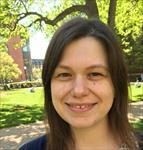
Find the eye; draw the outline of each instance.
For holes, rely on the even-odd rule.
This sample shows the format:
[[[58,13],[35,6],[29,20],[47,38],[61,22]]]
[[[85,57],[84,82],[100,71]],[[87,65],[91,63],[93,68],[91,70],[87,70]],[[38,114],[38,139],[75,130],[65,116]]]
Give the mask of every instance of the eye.
[[[72,76],[72,74],[65,72],[63,72],[56,75],[57,80],[58,79],[61,80],[70,80]]]
[[[105,74],[103,74],[99,72],[92,72],[88,74],[88,78],[92,80],[97,80],[105,76],[103,75]]]

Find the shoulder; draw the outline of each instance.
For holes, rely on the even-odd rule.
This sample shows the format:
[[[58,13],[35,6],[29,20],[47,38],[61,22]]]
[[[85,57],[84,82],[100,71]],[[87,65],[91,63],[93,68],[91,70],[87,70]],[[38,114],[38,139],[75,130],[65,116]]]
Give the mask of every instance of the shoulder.
[[[19,150],[44,150],[46,147],[47,140],[47,136],[46,135],[42,135],[44,136],[41,136],[30,141],[26,143],[21,146],[20,146]]]

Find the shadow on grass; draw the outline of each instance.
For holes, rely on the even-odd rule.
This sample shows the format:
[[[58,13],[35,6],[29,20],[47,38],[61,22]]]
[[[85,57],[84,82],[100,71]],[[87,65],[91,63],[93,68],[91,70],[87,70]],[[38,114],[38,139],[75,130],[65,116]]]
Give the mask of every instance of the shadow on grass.
[[[22,124],[26,124],[35,122],[41,120],[43,120],[44,113],[43,113],[44,111],[42,107],[35,105],[30,106],[14,105],[9,105],[5,104],[1,106],[0,111],[1,109],[0,114],[0,128],[10,127],[15,126]]]
[[[142,131],[143,133],[143,119],[139,119],[139,120],[133,123],[131,123],[131,124],[135,130],[140,131]]]
[[[135,96],[134,97],[138,98],[136,99],[142,101],[143,99],[143,95],[141,94],[139,94]]]

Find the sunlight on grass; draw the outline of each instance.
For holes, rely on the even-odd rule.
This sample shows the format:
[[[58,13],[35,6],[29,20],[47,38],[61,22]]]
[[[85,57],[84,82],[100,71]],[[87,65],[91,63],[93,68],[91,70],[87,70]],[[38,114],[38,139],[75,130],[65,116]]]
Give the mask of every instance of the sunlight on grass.
[[[30,92],[30,89],[22,89],[6,91],[1,91],[0,96],[1,97],[0,102],[0,117],[1,121],[0,124],[0,128],[15,126],[22,124],[26,124],[35,122],[41,120],[43,120],[43,114],[44,116],[43,110],[44,112],[43,105],[44,102],[43,97],[43,88],[35,88],[35,92]]]
[[[43,97],[44,97],[43,94],[43,88],[35,88],[35,92],[31,93],[33,92],[30,92],[30,89],[26,89],[28,88],[24,89],[13,90],[7,91],[1,91],[1,98],[0,103],[3,104],[9,104],[14,105],[12,104],[16,105],[14,104],[21,105],[32,105],[36,104],[39,105],[43,105],[44,102]]]
[[[131,84],[133,85],[129,86],[128,90],[129,88],[129,96],[130,100],[134,101],[138,101],[143,100],[143,85],[142,83],[140,87],[136,87],[136,85],[135,84]]]
[[[41,87],[39,88],[35,88],[35,92],[30,92],[30,89],[28,88],[18,89],[6,91],[0,91],[0,115],[1,120],[0,124],[0,128],[2,128],[20,125],[21,124],[26,124],[35,122],[41,120],[43,120],[44,112],[43,113],[44,109],[44,99],[43,88]],[[133,101],[138,101],[143,100],[143,86],[138,88],[133,84],[129,89],[130,97]],[[136,128],[141,128],[142,130],[143,124],[141,119],[141,122],[134,122],[133,125]]]

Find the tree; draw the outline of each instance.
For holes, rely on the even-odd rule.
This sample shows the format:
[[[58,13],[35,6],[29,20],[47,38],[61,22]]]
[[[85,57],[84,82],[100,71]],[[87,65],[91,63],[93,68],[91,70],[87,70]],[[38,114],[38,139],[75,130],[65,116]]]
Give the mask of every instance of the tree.
[[[78,0],[80,1],[74,0],[48,0],[50,1],[42,0],[37,2],[36,0],[8,0],[6,1],[1,1],[0,3],[1,7],[0,11],[2,15],[0,17],[1,21],[1,25],[0,25],[2,32],[0,32],[2,36],[10,35],[8,31],[15,31],[24,33],[25,26],[26,27],[44,28],[51,26],[58,26],[59,22],[62,21],[69,16],[74,16],[78,14],[86,16],[89,18],[93,18],[94,17],[99,18],[109,24],[110,27],[114,29],[116,28],[121,34],[123,28],[121,27],[126,26],[126,22],[130,27],[130,23],[127,23],[129,17],[135,16],[137,13],[139,17],[142,16],[142,11],[143,1],[141,0],[127,1],[129,0],[101,0],[103,1],[97,0]],[[135,11],[131,11],[129,10],[134,10],[134,8],[139,8],[139,9]],[[50,5],[53,4],[54,6],[50,8]],[[50,9],[49,11],[46,7],[49,7]],[[138,24],[142,24],[140,20]],[[134,30],[137,27],[133,27]],[[131,30],[131,28],[129,29],[127,30]],[[136,18],[138,17],[133,17]]]
[[[140,0],[136,1],[129,2],[125,2],[125,0],[121,0],[119,1],[118,2],[117,8],[116,23],[117,21],[116,26],[117,30],[116,30],[119,37],[121,40],[123,50],[124,49],[126,61],[128,65],[128,69],[130,73],[136,72],[140,73],[143,72],[143,40],[142,42],[143,34],[143,14],[143,1]],[[122,12],[122,13],[119,12],[123,11]]]
[[[3,84],[8,83],[8,81],[10,81],[14,79],[17,79],[21,73],[20,69],[18,68],[17,64],[14,63],[14,61],[11,56],[10,56],[5,52],[1,52],[0,55],[0,83]]]
[[[33,68],[32,71],[33,78],[34,80],[41,79],[41,76],[42,72],[41,68]]]
[[[128,68],[130,73],[138,73],[136,72],[140,73],[143,72],[143,31],[142,34],[139,36],[138,36],[136,40],[134,40],[131,35],[130,38],[130,43],[132,50],[131,50],[127,53],[125,53],[126,60],[128,64]]]
[[[1,24],[1,31],[4,27],[5,28],[5,32],[1,32],[2,37],[7,35],[9,31],[13,31],[15,30],[17,31],[21,29],[23,25],[22,26],[21,21],[29,17],[29,21],[25,21],[26,27],[30,27],[33,25],[37,24],[42,25],[42,23],[43,23],[54,26],[55,25],[56,25],[67,16],[76,12],[79,12],[84,14],[90,18],[95,17],[99,18],[99,13],[97,3],[95,0],[79,0],[79,2],[75,1],[66,0],[61,0],[58,5],[55,6],[55,9],[53,9],[54,15],[55,13],[54,19],[53,16],[53,13],[51,13],[45,9],[45,11],[44,12],[40,10],[36,11],[32,11],[32,8],[34,7],[29,7],[33,4],[37,2],[36,1],[34,0],[28,0],[30,1],[24,0],[9,0],[5,1],[1,1],[0,4],[2,6],[0,10],[0,11],[2,14],[0,18],[2,23]],[[108,22],[111,26],[114,25],[116,6],[116,0],[111,0],[110,3],[109,11],[109,15]],[[42,7],[44,4],[49,2],[43,0],[44,1],[38,2]],[[49,18],[53,18],[52,20]],[[50,2],[48,3],[51,3],[51,0]],[[59,11],[56,10],[58,9]],[[58,11],[58,15],[57,13]]]
[[[49,36],[63,21],[70,17],[79,15],[84,16],[90,18],[94,17],[99,18],[104,22],[108,24],[118,35],[122,43],[123,50],[127,53],[131,53],[132,50],[138,46],[133,45],[131,38],[135,42],[141,35],[140,31],[142,30],[143,22],[143,0],[101,0],[61,0],[41,0],[37,2],[37,0],[8,0],[6,1],[0,1],[0,5],[2,5],[0,12],[2,15],[0,16],[1,22],[1,32],[0,32],[3,37],[9,35],[9,30],[11,34],[13,33],[17,34],[20,33],[25,38],[27,34],[25,34],[25,30],[32,27],[37,30],[42,29]]]
[[[28,31],[26,27],[19,23],[18,23],[15,28],[15,21],[17,18],[17,13],[21,13],[20,12],[22,8],[22,7],[19,2],[19,0],[9,0],[3,1],[4,0],[0,1],[0,51],[6,51],[7,49],[6,44],[7,40],[14,36],[20,35],[23,40],[22,40],[21,44],[25,42],[25,40],[28,38],[29,34],[28,36]]]

